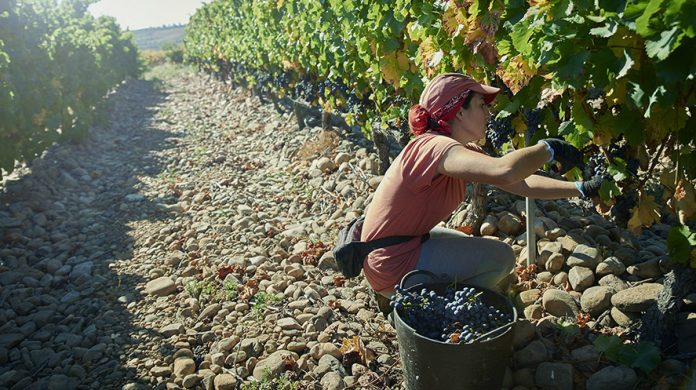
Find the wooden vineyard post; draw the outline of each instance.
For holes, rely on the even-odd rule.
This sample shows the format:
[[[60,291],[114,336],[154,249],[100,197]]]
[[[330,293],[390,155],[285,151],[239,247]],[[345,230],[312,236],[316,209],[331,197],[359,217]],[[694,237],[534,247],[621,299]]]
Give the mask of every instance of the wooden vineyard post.
[[[293,110],[298,123],[299,130],[300,130],[304,129],[306,125],[305,122],[304,113],[304,109],[299,102],[295,101],[293,101]]]

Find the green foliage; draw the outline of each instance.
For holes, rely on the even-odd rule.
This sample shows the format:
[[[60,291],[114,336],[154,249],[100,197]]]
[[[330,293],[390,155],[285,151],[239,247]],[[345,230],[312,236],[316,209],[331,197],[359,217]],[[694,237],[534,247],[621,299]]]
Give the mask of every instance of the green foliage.
[[[139,71],[137,52],[130,34],[122,31],[112,17],[94,18],[86,12],[89,1],[28,1],[7,0],[0,4],[0,169],[11,173],[17,161],[30,161],[54,142],[69,139],[78,139],[84,136],[89,125],[98,119],[98,111],[103,105],[103,98],[109,89],[129,76],[136,76]]]
[[[673,228],[669,231],[667,241],[669,257],[673,261],[679,263],[689,263],[692,268],[696,268],[696,256],[692,255],[696,252],[696,232],[692,232],[687,226],[678,226]]]
[[[206,280],[202,281],[196,280],[190,280],[185,286],[185,290],[191,297],[195,298],[206,297],[215,300],[232,300],[238,297],[238,290],[240,286],[236,283],[231,281],[225,281],[222,285],[215,280]]]
[[[661,359],[659,350],[652,342],[643,342],[635,344],[629,343],[625,343],[617,336],[613,336],[599,335],[594,343],[595,349],[599,352],[604,354],[608,360],[620,364],[633,368],[637,368],[648,374],[660,365]]]
[[[241,385],[241,390],[295,390],[299,388],[299,382],[293,382],[286,374],[282,374],[276,378],[270,379],[267,373],[261,381],[254,381],[245,383]]]
[[[196,11],[185,31],[185,59],[200,68],[241,85],[263,87],[281,96],[293,96],[303,83],[313,85],[310,102],[346,114],[347,121],[359,124],[368,135],[374,123],[404,128],[406,111],[417,100],[428,79],[443,72],[459,71],[485,82],[504,87],[496,102],[501,117],[510,116],[516,131],[511,146],[518,147],[545,137],[561,135],[580,148],[607,155],[613,145],[625,146],[625,155],[608,159],[616,185],[601,192],[605,201],[627,193],[637,193],[637,207],[628,207],[629,229],[638,230],[659,220],[660,210],[644,189],[655,164],[667,153],[686,192],[692,191],[696,172],[696,114],[696,57],[691,54],[696,50],[696,2],[655,0],[619,1],[544,1],[526,2],[517,0],[429,1],[420,0],[384,2],[374,1],[254,0],[214,0]],[[675,201],[673,208],[682,225],[696,213],[694,206]],[[537,108],[543,121],[538,127],[530,123],[527,114]],[[679,191],[667,191],[663,199],[680,199]],[[628,160],[640,161],[640,170],[629,168]],[[577,180],[578,171],[567,174]]]
[[[184,57],[184,50],[183,45],[166,44],[163,48],[166,58],[171,62],[177,64],[182,64]]]
[[[268,306],[270,304],[275,303],[280,301],[280,298],[272,294],[261,291],[256,294],[253,299],[254,303],[252,305],[252,312],[257,316],[261,316]]]

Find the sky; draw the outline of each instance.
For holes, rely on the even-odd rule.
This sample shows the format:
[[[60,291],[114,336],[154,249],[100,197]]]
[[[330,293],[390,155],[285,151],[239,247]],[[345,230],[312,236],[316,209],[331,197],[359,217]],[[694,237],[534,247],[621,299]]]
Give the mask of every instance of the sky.
[[[122,29],[136,30],[149,27],[159,27],[163,25],[182,24],[186,24],[190,16],[201,6],[210,0],[102,0],[90,6],[89,11],[96,17],[107,15],[115,17]]]

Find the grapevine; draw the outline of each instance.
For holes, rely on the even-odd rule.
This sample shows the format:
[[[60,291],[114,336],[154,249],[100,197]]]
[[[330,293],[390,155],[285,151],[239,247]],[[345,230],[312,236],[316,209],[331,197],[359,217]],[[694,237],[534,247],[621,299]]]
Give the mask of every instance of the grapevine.
[[[276,83],[269,90],[345,114],[348,124],[358,124],[368,136],[376,122],[383,128],[405,129],[406,106],[417,101],[428,79],[445,72],[461,72],[502,89],[492,110],[496,115],[486,135],[495,148],[521,147],[547,137],[561,137],[588,153],[586,159],[591,171],[572,170],[565,174],[567,180],[582,180],[599,173],[611,178],[602,186],[600,202],[617,207],[605,216],[619,215],[635,233],[657,221],[687,225],[696,213],[696,202],[682,194],[694,194],[696,175],[696,120],[690,108],[696,103],[694,79],[696,64],[690,55],[696,48],[696,36],[690,16],[696,12],[695,2],[666,2],[659,13],[644,0],[629,2],[534,2],[473,0],[468,2],[448,1],[398,0],[387,5],[377,2],[291,0],[282,2],[227,0],[215,0],[200,8],[190,21],[185,40],[187,60],[203,70],[238,83]],[[648,192],[657,178],[662,186],[659,205]],[[662,221],[645,216],[662,215]]]

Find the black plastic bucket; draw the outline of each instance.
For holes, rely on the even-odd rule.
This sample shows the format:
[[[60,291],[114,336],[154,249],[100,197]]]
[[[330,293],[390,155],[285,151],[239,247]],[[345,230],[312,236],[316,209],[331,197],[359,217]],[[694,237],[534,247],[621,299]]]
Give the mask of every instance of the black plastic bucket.
[[[485,341],[478,341],[456,344],[446,343],[417,334],[415,330],[403,321],[398,310],[394,310],[394,318],[404,379],[407,390],[468,390],[472,389],[497,390],[502,387],[505,372],[512,354],[513,346],[513,325],[517,319],[517,313],[513,304],[506,296],[489,289],[473,286],[484,292],[481,296],[483,302],[512,315],[512,322],[486,334],[490,338]],[[415,270],[402,278],[401,287],[409,291],[413,291],[428,288],[441,295],[447,286],[451,285],[452,281],[440,278],[427,271]],[[472,285],[457,284],[457,290]]]

